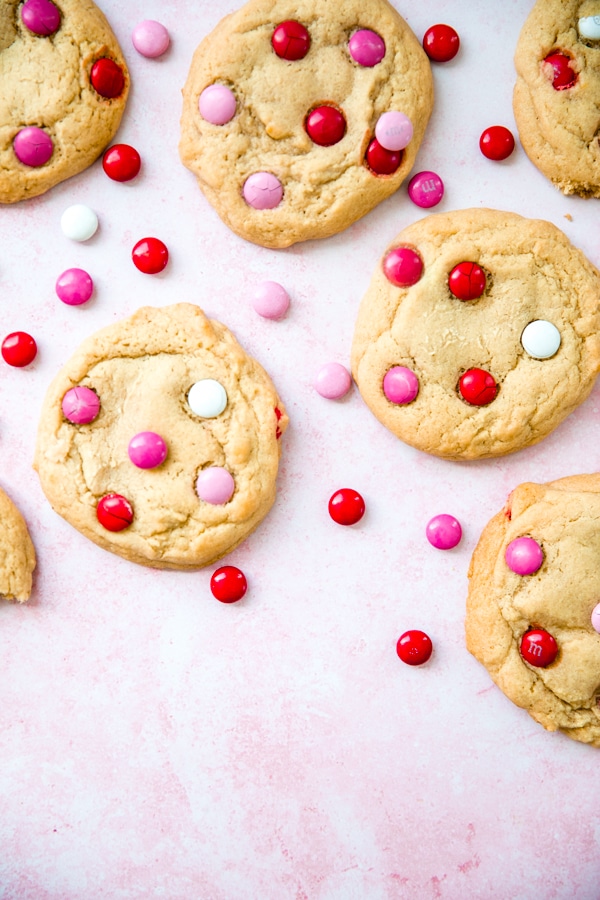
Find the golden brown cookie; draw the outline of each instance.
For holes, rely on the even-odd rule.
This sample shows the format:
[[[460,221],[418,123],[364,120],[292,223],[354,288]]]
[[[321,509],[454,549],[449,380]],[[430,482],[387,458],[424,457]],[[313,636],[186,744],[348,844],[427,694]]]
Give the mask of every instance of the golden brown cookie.
[[[387,0],[344,0],[253,0],[223,20],[196,50],[185,87],[180,152],[183,163],[196,175],[200,188],[226,224],[240,236],[267,247],[280,248],[308,239],[326,237],[343,230],[397,190],[412,167],[432,109],[433,91],[429,61],[413,33]]]
[[[34,462],[44,491],[55,510],[93,542],[132,561],[159,568],[198,568],[212,563],[236,547],[263,519],[274,501],[281,435],[287,424],[286,412],[267,374],[241,347],[225,326],[207,319],[198,306],[182,303],[167,308],[140,308],[132,317],[103,329],[87,339],[52,382],[43,405]]]
[[[559,729],[574,739],[600,746],[600,503],[600,474],[567,477],[547,484],[523,483],[512,492],[503,510],[488,523],[473,554],[470,568],[466,623],[466,637],[468,650],[487,668],[494,681],[509,698],[549,730]]]
[[[428,216],[399,233],[380,261],[359,310],[352,351],[353,374],[363,398],[379,420],[402,440],[426,452],[453,459],[475,459],[508,454],[541,440],[589,395],[600,367],[600,274],[553,224],[502,211],[473,209]]]
[[[103,13],[89,0],[25,0],[0,0],[0,203],[10,203],[39,195],[63,180],[82,171],[95,160],[117,131],[124,110],[129,88],[129,77],[123,55]]]
[[[520,139],[527,154],[540,171],[565,193],[600,197],[600,121],[598,115],[600,100],[600,1],[590,0],[537,0],[521,31],[515,55],[517,74],[513,103]]]
[[[36,564],[35,551],[25,522],[22,515],[9,497],[0,488],[0,519],[2,526],[0,533],[0,597],[5,599],[23,602],[29,598],[32,586],[32,574]]]

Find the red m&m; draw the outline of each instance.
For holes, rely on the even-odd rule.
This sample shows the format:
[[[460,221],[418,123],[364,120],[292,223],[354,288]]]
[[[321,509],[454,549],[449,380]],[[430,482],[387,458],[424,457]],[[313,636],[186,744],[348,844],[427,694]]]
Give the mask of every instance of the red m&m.
[[[296,61],[304,58],[308,52],[310,45],[310,36],[306,28],[300,23],[294,20],[286,20],[275,28],[271,40],[272,46],[275,52],[279,57],[288,61]]]
[[[535,628],[529,630],[523,635],[520,646],[521,657],[532,666],[543,668],[549,666],[555,659],[558,653],[558,646],[556,640],[550,633],[543,629],[539,628]]]
[[[428,661],[431,656],[433,648],[431,640],[427,634],[419,630],[411,630],[404,633],[399,639],[396,647],[399,658],[405,663],[412,666],[420,665]]]
[[[3,341],[1,347],[2,356],[5,362],[14,367],[24,367],[28,365],[35,359],[37,352],[37,345],[33,337],[27,333],[23,332],[15,332],[8,335]]]
[[[126,182],[131,180],[137,176],[141,167],[141,159],[137,150],[131,146],[126,144],[115,144],[106,151],[103,156],[102,163],[105,174],[113,180],[119,182]]]
[[[363,517],[365,510],[365,504],[363,498],[357,491],[348,488],[344,488],[335,492],[329,500],[329,513],[331,517],[336,523],[347,526],[354,525]]]
[[[497,383],[491,374],[484,370],[479,368],[472,368],[467,371],[460,377],[459,384],[459,392],[463,399],[471,405],[482,406],[489,404],[495,399],[498,389]]]
[[[423,272],[423,262],[418,253],[409,247],[399,247],[390,251],[384,259],[383,264],[384,273],[388,280],[393,284],[399,287],[410,287],[419,281]]]
[[[486,277],[482,268],[477,263],[466,261],[460,263],[451,270],[448,280],[448,285],[453,295],[463,301],[467,301],[479,298],[485,290],[486,284]]]
[[[114,493],[110,493],[101,498],[97,506],[96,513],[99,523],[107,530],[113,532],[119,532],[125,529],[132,523],[134,516],[132,505],[124,496]]]
[[[121,67],[114,61],[106,57],[102,57],[93,64],[90,75],[90,80],[93,87],[98,94],[107,99],[114,99],[120,96],[124,90],[125,82],[125,78]]]
[[[311,110],[306,119],[305,126],[307,132],[312,141],[320,146],[331,146],[339,142],[344,136],[346,129],[346,122],[343,113],[337,107],[322,105]]]
[[[221,602],[226,603],[233,603],[239,601],[245,594],[247,590],[247,581],[243,572],[236,567],[230,565],[221,567],[213,573],[210,583],[211,591],[214,597]]]
[[[403,155],[403,151],[392,151],[384,149],[375,137],[373,138],[368,145],[365,157],[368,166],[375,175],[390,175],[397,171],[401,163]]]
[[[545,58],[544,63],[547,71],[552,80],[552,84],[555,90],[562,90],[570,88],[576,83],[578,75],[570,66],[571,59],[563,53],[556,51]]]
[[[137,269],[146,274],[157,274],[165,268],[168,262],[169,256],[168,250],[165,244],[159,239],[153,237],[150,237],[139,240],[135,245],[132,251],[132,259]]]
[[[479,143],[480,149],[483,155],[490,160],[499,161],[506,159],[511,155],[515,147],[515,141],[512,133],[508,128],[498,125],[485,129],[481,135]]]
[[[439,62],[445,62],[449,61],[455,57],[460,47],[460,41],[458,33],[452,27],[445,24],[436,24],[428,29],[425,33],[423,40],[423,47],[429,58],[434,61]]]

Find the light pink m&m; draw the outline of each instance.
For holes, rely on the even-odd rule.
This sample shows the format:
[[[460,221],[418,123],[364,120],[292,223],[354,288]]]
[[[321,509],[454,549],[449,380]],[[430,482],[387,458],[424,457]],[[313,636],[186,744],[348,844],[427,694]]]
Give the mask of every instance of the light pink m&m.
[[[236,110],[236,100],[232,91],[225,85],[215,83],[205,88],[200,95],[198,103],[201,116],[210,123],[218,126],[226,124],[234,117]]]
[[[592,626],[596,632],[600,633],[600,602],[594,608],[591,615],[591,622]]]
[[[142,55],[148,58],[155,58],[160,56],[165,53],[170,44],[170,37],[168,32],[164,25],[154,20],[144,20],[135,27],[132,33],[132,43],[136,50]]]
[[[324,365],[319,371],[315,379],[314,386],[317,392],[323,397],[327,399],[338,399],[346,395],[350,389],[352,382],[351,376],[348,370],[342,365],[336,362],[332,362]]]
[[[231,474],[227,469],[217,466],[211,466],[204,469],[200,472],[196,481],[196,491],[200,499],[208,503],[215,505],[221,505],[227,503],[233,495],[235,488],[235,483]]]
[[[58,278],[55,287],[57,295],[63,303],[74,306],[83,304],[89,300],[92,295],[94,286],[92,278],[86,271],[79,268],[71,268],[63,272]]]
[[[15,154],[21,163],[30,167],[40,167],[47,163],[53,154],[53,142],[49,135],[41,129],[35,126],[30,126],[20,130],[15,137],[13,143],[13,147]]]
[[[444,186],[440,177],[435,173],[431,171],[423,171],[415,175],[410,181],[408,187],[408,193],[411,200],[418,206],[422,208],[430,208],[438,204],[444,196]]]
[[[544,554],[539,544],[531,537],[524,536],[514,540],[508,544],[505,553],[505,559],[508,566],[512,571],[519,575],[531,575],[538,571],[542,564],[544,559]]]
[[[418,394],[419,388],[419,380],[413,371],[406,367],[400,366],[396,366],[388,370],[383,380],[383,390],[386,397],[390,402],[398,404],[407,404],[412,402]]]
[[[58,9],[54,3],[49,0],[27,0],[21,8],[21,18],[23,23],[29,31],[36,35],[45,37],[54,34],[60,26],[61,17]]]
[[[272,209],[278,206],[281,201],[283,194],[283,188],[281,183],[277,177],[270,173],[266,172],[258,172],[251,175],[245,182],[243,188],[243,196],[248,205],[258,210]]]
[[[411,121],[404,113],[396,111],[391,111],[382,114],[378,120],[375,129],[375,137],[383,148],[389,151],[398,151],[406,148],[412,139],[413,133],[413,127]]]
[[[451,549],[458,545],[462,537],[462,529],[460,524],[455,517],[447,514],[441,514],[432,518],[428,523],[426,527],[426,537],[430,544],[437,549],[446,550]]]
[[[384,40],[374,31],[367,29],[362,29],[355,32],[351,37],[349,41],[349,52],[354,61],[365,67],[372,67],[378,64],[385,56],[386,49]]]
[[[167,446],[163,438],[155,432],[146,431],[136,434],[130,441],[128,447],[128,454],[131,461],[136,467],[143,469],[150,469],[155,468],[163,463],[167,456],[168,450]]]
[[[415,251],[408,247],[399,247],[390,251],[386,256],[383,262],[383,266],[384,272],[388,280],[393,284],[399,287],[410,287],[419,281],[422,275],[423,269],[423,262],[421,258]]]
[[[255,311],[262,317],[276,320],[282,318],[288,310],[290,303],[290,298],[284,287],[278,283],[273,281],[263,281],[257,285],[252,296],[252,305]]]
[[[74,424],[88,424],[96,419],[100,410],[100,400],[97,394],[92,390],[84,386],[77,386],[67,391],[63,397],[62,402],[62,410],[65,417],[68,421]]]

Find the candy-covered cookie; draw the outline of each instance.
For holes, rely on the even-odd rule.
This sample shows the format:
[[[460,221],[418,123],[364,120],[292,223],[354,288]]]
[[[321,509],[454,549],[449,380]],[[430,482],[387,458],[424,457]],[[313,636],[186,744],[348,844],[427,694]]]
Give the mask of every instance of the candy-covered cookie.
[[[105,328],[86,340],[54,380],[44,401],[38,433],[35,463],[43,489],[55,510],[93,542],[134,562],[161,568],[196,568],[210,564],[230,551],[253,531],[274,502],[281,436],[287,424],[286,412],[267,374],[241,347],[225,326],[207,319],[199,307],[184,303],[164,308],[142,308],[130,318]]]
[[[471,560],[466,622],[467,648],[486,667],[501,690],[548,730],[562,730],[571,738],[600,746],[600,490],[600,474],[567,477],[547,484],[522,484],[512,492],[503,510],[487,523]]]
[[[82,171],[95,160],[116,132],[124,110],[129,86],[127,67],[116,39],[104,15],[91,0],[35,0],[0,0],[0,203],[10,203],[39,195],[63,180]]]
[[[600,124],[598,114],[600,102],[600,0],[538,0],[526,21],[519,38],[515,56],[517,76],[513,100],[514,111],[521,141],[527,154],[540,171],[565,193],[600,197]]]
[[[403,230],[383,255],[359,310],[352,351],[353,374],[363,397],[378,419],[401,439],[426,452],[454,459],[473,459],[503,455],[540,441],[589,395],[600,367],[600,273],[554,224],[494,210],[473,209],[429,216]]]
[[[195,174],[206,197],[232,231],[251,241],[274,249],[300,241],[328,236],[344,229],[397,190],[412,166],[433,106],[433,89],[429,60],[410,28],[386,0],[344,0],[251,0],[241,10],[224,18],[196,50],[185,87],[180,150],[182,161]]]
[[[22,515],[10,498],[0,488],[0,597],[5,599],[23,602],[29,598],[32,586],[32,576],[36,563],[35,551],[25,522]]]

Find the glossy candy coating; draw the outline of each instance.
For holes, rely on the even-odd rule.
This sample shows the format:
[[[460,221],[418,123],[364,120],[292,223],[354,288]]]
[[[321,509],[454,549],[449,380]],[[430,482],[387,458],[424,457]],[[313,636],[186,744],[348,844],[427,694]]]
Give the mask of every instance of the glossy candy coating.
[[[335,107],[324,105],[312,109],[305,120],[305,128],[312,141],[320,146],[332,146],[339,142],[344,136],[346,129],[346,122],[343,113]]]
[[[125,80],[123,72],[120,66],[110,58],[102,57],[95,62],[91,68],[90,79],[92,85],[96,92],[102,97],[106,99],[114,99],[120,96],[123,92],[125,84]]]
[[[243,195],[247,204],[253,208],[259,210],[272,209],[278,206],[283,196],[283,187],[278,178],[271,173],[267,172],[256,172],[249,176],[246,180],[243,187]]]
[[[154,20],[143,20],[133,29],[132,36],[132,41],[133,45],[138,52],[145,57],[150,58],[156,58],[165,53],[170,44],[170,38],[168,30],[160,23]]]
[[[225,410],[228,400],[226,391],[221,383],[213,379],[204,379],[193,384],[188,393],[187,400],[191,410],[197,415],[204,418],[213,418],[218,416]]]
[[[352,379],[348,370],[341,364],[334,362],[330,362],[321,367],[315,379],[314,384],[315,390],[323,397],[327,399],[339,399],[347,394],[350,389],[352,383]]]
[[[490,160],[499,161],[507,159],[512,153],[515,147],[515,140],[511,131],[507,128],[500,125],[487,127],[481,134],[479,143],[480,149],[483,155]]]
[[[310,36],[306,28],[300,23],[294,20],[286,20],[278,25],[273,32],[271,42],[275,53],[281,58],[288,61],[297,61],[303,59],[309,51],[311,41]]]
[[[84,242],[90,239],[96,233],[99,224],[97,215],[91,208],[83,204],[74,204],[66,209],[62,214],[60,224],[64,235],[70,239],[79,242]]]
[[[448,281],[448,285],[452,294],[458,299],[464,301],[470,301],[478,298],[484,293],[486,286],[486,276],[484,271],[478,264],[468,261],[460,263],[453,268],[449,275]]]
[[[227,469],[219,466],[210,466],[200,471],[196,481],[196,492],[199,498],[205,502],[215,505],[222,505],[229,502],[235,491],[235,482],[233,477]]]
[[[85,303],[92,297],[94,286],[93,281],[89,274],[84,270],[79,268],[71,268],[66,270],[58,277],[55,287],[56,293],[59,299],[67,305],[74,306],[80,305]]]
[[[114,532],[119,532],[127,528],[132,523],[134,516],[133,509],[129,501],[123,496],[115,493],[111,493],[104,496],[98,503],[96,510],[97,519],[102,526],[109,531]]]
[[[472,368],[463,374],[459,380],[459,392],[465,401],[472,405],[479,406],[483,406],[492,402],[495,398],[498,391],[498,387],[496,381],[490,373],[480,368]]]
[[[553,663],[558,653],[558,646],[556,640],[550,633],[543,629],[539,628],[529,629],[523,636],[520,645],[520,651],[522,658],[532,666],[545,668]]]
[[[522,536],[511,541],[507,546],[505,552],[505,561],[510,570],[519,575],[524,576],[535,574],[540,568],[544,560],[544,555],[541,547],[533,538],[526,536]]]
[[[578,32],[581,38],[595,41],[600,40],[600,15],[593,15],[591,16],[583,17],[578,20]]]
[[[6,336],[2,343],[1,348],[2,357],[6,363],[14,367],[24,367],[30,364],[35,358],[37,354],[37,345],[33,337],[27,333],[19,331],[10,334]]]
[[[433,648],[431,640],[427,634],[419,630],[409,630],[402,635],[398,640],[396,648],[398,657],[405,663],[412,666],[418,666],[428,661],[431,656]]]
[[[247,581],[243,572],[236,567],[230,565],[221,567],[213,573],[210,583],[211,592],[216,599],[224,603],[233,603],[242,599],[247,590]]]
[[[389,111],[382,114],[377,121],[375,129],[375,137],[379,143],[385,150],[392,151],[399,151],[405,149],[413,138],[413,126],[411,121],[404,113],[397,111]]]
[[[140,155],[136,149],[127,144],[116,144],[106,150],[102,159],[103,170],[108,177],[117,182],[126,182],[131,180],[138,175],[141,167],[141,160]]]
[[[548,359],[554,356],[559,350],[561,343],[561,335],[558,329],[550,322],[546,320],[535,320],[526,326],[521,336],[521,342],[523,347],[530,357],[537,359]]]
[[[255,311],[264,318],[277,320],[282,318],[288,310],[290,302],[289,295],[283,286],[276,282],[272,281],[263,281],[257,285],[252,295],[252,305]]]
[[[168,249],[162,241],[153,237],[150,237],[142,239],[136,243],[132,251],[132,259],[134,264],[138,270],[146,274],[157,274],[164,270],[168,262],[169,256]]]
[[[143,469],[152,469],[161,465],[165,460],[168,453],[168,449],[164,440],[159,434],[149,431],[137,433],[130,441],[128,447],[128,454],[131,461],[136,467]]]
[[[364,67],[370,68],[378,64],[384,58],[386,50],[385,43],[382,37],[375,32],[369,29],[360,29],[354,32],[350,38],[348,47],[350,55],[355,62]]]
[[[96,419],[100,411],[100,400],[97,394],[89,388],[84,386],[77,386],[70,389],[64,394],[61,405],[63,414],[67,420],[73,424],[88,424]]]
[[[200,115],[207,121],[212,124],[219,126],[226,124],[235,116],[237,103],[235,96],[229,87],[223,84],[215,83],[205,88],[201,93],[198,102]]]
[[[555,52],[546,57],[544,61],[544,66],[548,74],[552,81],[552,85],[555,90],[564,90],[573,87],[577,81],[577,74],[571,67],[570,62],[570,58],[564,54],[559,52]]]
[[[591,616],[591,622],[592,626],[596,632],[600,633],[600,603],[598,603],[592,611]]]
[[[368,145],[365,157],[368,166],[375,175],[390,175],[397,171],[402,161],[402,151],[389,151],[382,147],[378,140],[373,138]]]
[[[399,287],[410,287],[419,281],[423,272],[423,262],[420,256],[415,251],[408,247],[399,247],[390,251],[386,256],[383,262],[384,274],[391,283]]]
[[[347,526],[356,524],[363,517],[365,510],[365,504],[363,498],[357,491],[348,488],[344,488],[335,492],[329,500],[329,513],[332,519],[338,524]]]
[[[396,404],[406,404],[410,403],[417,397],[419,390],[419,382],[418,378],[412,370],[403,366],[395,366],[388,370],[384,377],[382,386],[384,394],[389,401]]]
[[[439,62],[447,62],[454,58],[458,53],[460,46],[460,39],[458,33],[450,26],[441,23],[432,26],[426,31],[423,40],[423,47],[428,56],[432,61]]]
[[[439,514],[431,519],[426,526],[426,537],[430,544],[437,549],[446,550],[454,548],[460,543],[462,536],[462,529],[458,520],[453,516],[446,514]]]
[[[442,180],[435,172],[429,171],[423,171],[414,175],[411,179],[408,185],[408,194],[412,202],[421,208],[430,208],[437,205],[442,199],[444,194],[444,185]]]
[[[49,36],[55,33],[60,26],[61,20],[60,12],[56,5],[50,0],[28,0],[23,5],[21,9],[21,19],[26,28],[35,35],[45,37]]]
[[[16,135],[13,141],[13,147],[15,154],[21,163],[32,168],[37,168],[43,166],[49,161],[53,154],[54,147],[52,139],[45,131],[35,126],[30,126],[20,130]]]

